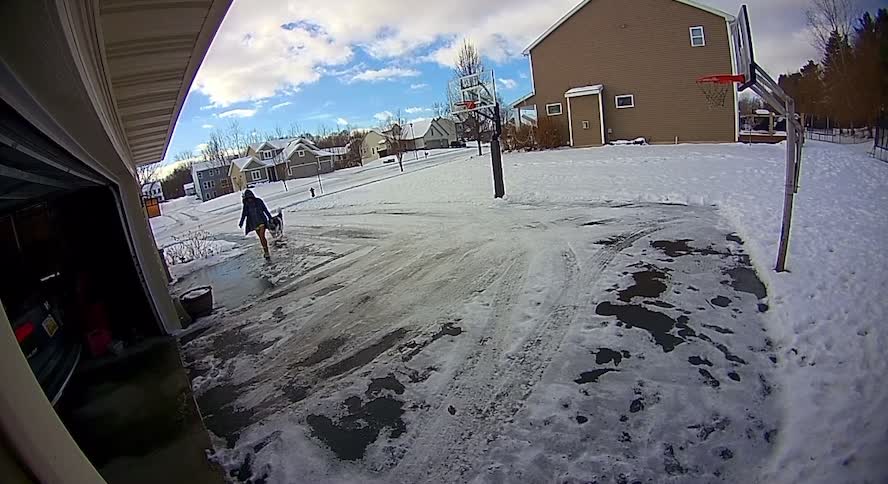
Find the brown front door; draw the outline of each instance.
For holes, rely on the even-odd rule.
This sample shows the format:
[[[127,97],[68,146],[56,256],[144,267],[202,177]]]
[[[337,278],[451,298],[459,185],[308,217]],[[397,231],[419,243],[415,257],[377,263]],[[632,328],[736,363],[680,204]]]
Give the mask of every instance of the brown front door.
[[[602,125],[603,121],[600,109],[600,94],[588,95],[568,98],[570,119],[572,142],[572,146],[579,147],[600,146],[603,144],[602,133]]]

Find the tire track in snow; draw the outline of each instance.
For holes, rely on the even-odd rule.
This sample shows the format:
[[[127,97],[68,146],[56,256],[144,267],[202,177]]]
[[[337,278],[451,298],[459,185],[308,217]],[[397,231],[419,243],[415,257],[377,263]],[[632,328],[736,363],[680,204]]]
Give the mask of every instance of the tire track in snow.
[[[504,271],[493,299],[491,316],[486,327],[492,329],[493,337],[483,337],[452,378],[449,388],[437,399],[438,404],[429,410],[430,419],[413,426],[423,430],[407,446],[408,452],[391,472],[404,482],[432,481],[437,482],[463,482],[482,461],[479,457],[498,436],[499,432],[522,407],[545,371],[583,307],[591,310],[592,301],[581,297],[580,291],[589,289],[618,254],[642,238],[656,232],[660,227],[647,227],[617,236],[613,244],[604,247],[582,266],[569,244],[559,253],[561,277],[552,280],[565,281],[548,305],[548,312],[523,340],[519,347],[502,358],[512,325],[513,302],[525,278],[524,268],[516,258]],[[464,402],[458,416],[449,415],[446,409],[450,402]]]

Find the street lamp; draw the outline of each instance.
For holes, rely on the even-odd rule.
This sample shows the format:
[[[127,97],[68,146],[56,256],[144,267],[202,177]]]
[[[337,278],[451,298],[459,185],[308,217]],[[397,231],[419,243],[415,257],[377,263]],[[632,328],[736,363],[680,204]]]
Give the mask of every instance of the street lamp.
[[[418,159],[417,158],[416,151],[416,142],[414,137],[414,133],[413,122],[409,123],[410,131],[410,140],[413,142],[413,146],[414,160]]]
[[[320,161],[319,157],[317,158],[316,159],[316,169],[319,186],[322,196],[324,192],[321,180]]]

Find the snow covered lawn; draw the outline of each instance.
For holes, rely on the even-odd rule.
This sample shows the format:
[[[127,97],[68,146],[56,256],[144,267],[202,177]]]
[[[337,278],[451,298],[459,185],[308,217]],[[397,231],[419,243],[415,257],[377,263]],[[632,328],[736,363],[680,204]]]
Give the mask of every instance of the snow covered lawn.
[[[505,155],[507,199],[494,202],[487,158],[464,159],[312,200],[298,200],[286,214],[288,237],[278,243],[273,266],[261,265],[257,248],[219,265],[234,264],[256,291],[200,324],[184,346],[209,429],[220,437],[216,456],[239,481],[266,476],[273,482],[380,481],[517,482],[603,480],[694,482],[723,479],[729,482],[878,482],[886,479],[886,344],[888,164],[867,157],[864,147],[811,143],[806,146],[790,250],[789,273],[773,273],[782,200],[783,147],[760,145],[627,146]],[[180,211],[184,223],[201,215]],[[767,287],[757,285],[750,264]]]

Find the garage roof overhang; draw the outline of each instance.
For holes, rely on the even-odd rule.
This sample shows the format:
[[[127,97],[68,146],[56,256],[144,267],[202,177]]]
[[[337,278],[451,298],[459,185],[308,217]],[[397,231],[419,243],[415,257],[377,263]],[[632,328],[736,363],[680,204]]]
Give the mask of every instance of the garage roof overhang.
[[[2,2],[0,13],[7,26],[0,34],[0,98],[71,154],[112,180],[135,176],[136,166],[161,161],[165,155],[176,121],[196,73],[232,0],[10,0]]]

